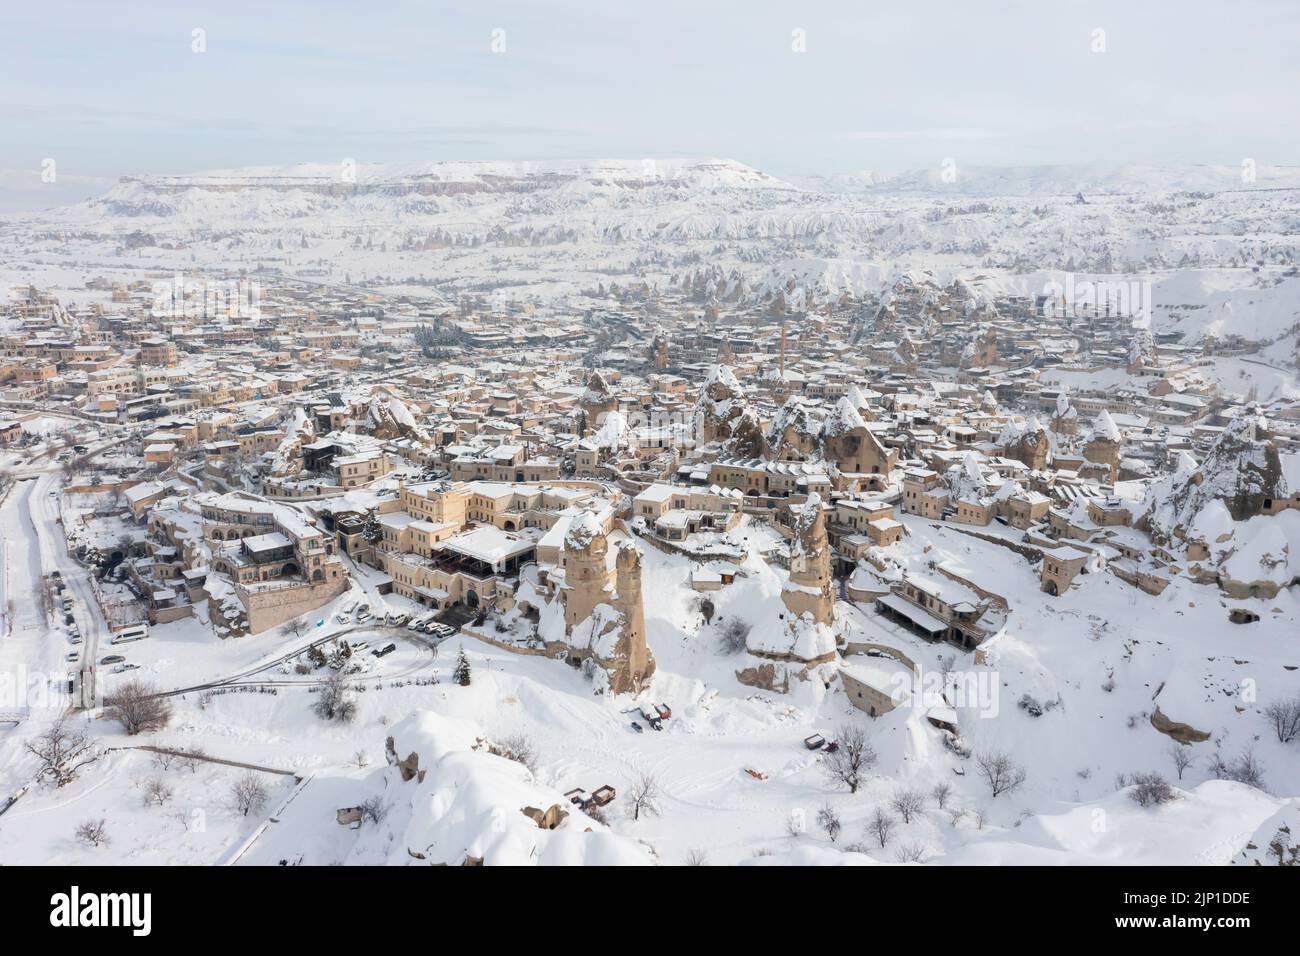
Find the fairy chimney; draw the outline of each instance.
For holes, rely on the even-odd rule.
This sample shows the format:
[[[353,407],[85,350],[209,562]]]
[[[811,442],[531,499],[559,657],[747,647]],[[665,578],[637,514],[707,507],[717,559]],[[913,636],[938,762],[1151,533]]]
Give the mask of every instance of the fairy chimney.
[[[782,590],[782,600],[788,610],[798,618],[809,612],[817,623],[828,624],[832,622],[834,602],[832,586],[830,553],[820,495],[813,492],[803,504],[789,506],[789,522],[793,534],[790,544],[790,564],[788,584]]]

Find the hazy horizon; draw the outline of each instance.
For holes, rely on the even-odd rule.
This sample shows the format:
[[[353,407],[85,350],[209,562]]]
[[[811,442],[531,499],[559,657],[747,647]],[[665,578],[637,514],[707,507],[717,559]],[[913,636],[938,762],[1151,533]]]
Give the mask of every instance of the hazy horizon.
[[[808,7],[787,3],[662,4],[650,13],[575,0],[540,7],[512,0],[459,9],[401,3],[363,12],[341,4],[149,3],[123,11],[75,1],[11,9],[0,45],[1,98],[0,210],[44,209],[100,194],[123,174],[186,174],[217,168],[337,161],[378,162],[725,156],[782,178],[934,168],[950,157],[960,166],[1239,164],[1250,157],[1262,166],[1300,164],[1300,136],[1290,119],[1300,113],[1300,86],[1290,48],[1300,31],[1300,7],[1274,0],[1224,6],[1207,2],[1139,7],[1114,2],[1043,5],[1013,0],[982,6],[937,1],[919,31],[906,10],[866,11],[843,1]],[[54,183],[40,176],[47,159],[57,164]]]

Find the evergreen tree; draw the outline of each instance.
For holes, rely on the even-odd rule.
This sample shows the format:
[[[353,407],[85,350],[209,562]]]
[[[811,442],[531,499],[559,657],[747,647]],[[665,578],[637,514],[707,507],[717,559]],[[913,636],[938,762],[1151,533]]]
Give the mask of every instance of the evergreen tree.
[[[382,535],[382,530],[378,520],[376,509],[372,507],[365,512],[362,534],[363,539],[372,544],[376,542]]]
[[[469,686],[471,683],[471,669],[469,660],[462,646],[460,647],[453,675],[453,680],[461,686]]]

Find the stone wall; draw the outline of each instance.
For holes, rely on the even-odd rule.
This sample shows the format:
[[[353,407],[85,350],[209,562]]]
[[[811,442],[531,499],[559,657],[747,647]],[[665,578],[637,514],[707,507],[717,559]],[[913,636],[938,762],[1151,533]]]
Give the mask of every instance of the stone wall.
[[[237,587],[236,591],[245,609],[249,633],[257,634],[284,623],[293,618],[314,610],[345,591],[349,581],[345,576],[335,580],[289,587],[249,590]]]

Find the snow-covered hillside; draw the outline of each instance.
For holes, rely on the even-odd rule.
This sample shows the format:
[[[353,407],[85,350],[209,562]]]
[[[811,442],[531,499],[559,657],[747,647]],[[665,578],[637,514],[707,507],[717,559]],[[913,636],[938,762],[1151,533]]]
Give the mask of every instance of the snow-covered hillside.
[[[784,287],[790,308],[812,307],[844,294],[876,294],[911,270],[930,270],[943,281],[979,276],[1030,295],[1040,293],[1052,274],[1152,284],[1157,326],[1198,341],[1208,335],[1266,344],[1290,333],[1296,322],[1294,275],[1299,258],[1300,197],[1295,170],[1262,166],[1249,184],[1229,168],[1048,167],[969,171],[948,184],[937,170],[876,179],[866,191],[829,180],[787,182],[733,160],[642,160],[451,163],[412,165],[321,163],[124,179],[99,199],[52,211],[0,217],[0,278],[20,285],[87,261],[127,279],[144,272],[272,270],[321,282],[365,282],[370,289],[418,292],[436,301],[471,294],[505,300],[562,301],[603,284],[639,282],[661,286],[704,265],[740,278],[751,302]]]

